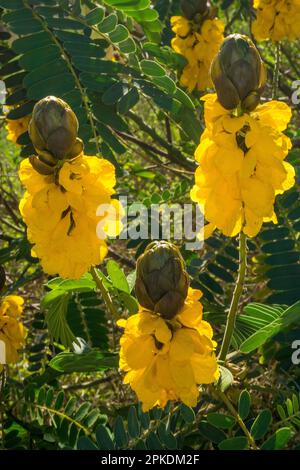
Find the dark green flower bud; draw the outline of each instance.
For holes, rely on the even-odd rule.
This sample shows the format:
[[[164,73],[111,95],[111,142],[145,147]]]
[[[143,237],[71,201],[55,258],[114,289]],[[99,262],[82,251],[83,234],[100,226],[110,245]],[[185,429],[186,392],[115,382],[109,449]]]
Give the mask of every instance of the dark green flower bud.
[[[5,285],[6,279],[5,271],[3,267],[0,264],[0,292],[2,291]]]
[[[211,77],[217,93],[219,101],[223,107],[230,110],[241,106],[242,110],[247,111],[253,110],[258,104],[265,85],[266,77],[265,67],[260,56],[258,51],[252,41],[246,36],[238,34],[234,34],[227,37],[224,41],[217,56],[215,58],[211,67]]]
[[[208,7],[207,0],[182,0],[181,3],[181,7],[184,17],[190,20],[191,20],[198,14],[202,15],[207,11]]]
[[[53,96],[48,96],[37,103],[33,110],[32,118],[29,125],[29,134],[33,144],[37,152],[42,151],[48,151],[57,159],[61,160],[74,153],[73,148],[77,144],[78,122],[77,117],[70,107],[62,100]]]
[[[177,247],[166,241],[157,241],[150,244],[145,251],[139,258],[137,262],[137,272],[135,290],[137,298],[141,306],[154,312],[159,313],[164,319],[170,319],[174,317],[182,307],[187,296],[189,285],[189,278],[185,268],[185,263]]]

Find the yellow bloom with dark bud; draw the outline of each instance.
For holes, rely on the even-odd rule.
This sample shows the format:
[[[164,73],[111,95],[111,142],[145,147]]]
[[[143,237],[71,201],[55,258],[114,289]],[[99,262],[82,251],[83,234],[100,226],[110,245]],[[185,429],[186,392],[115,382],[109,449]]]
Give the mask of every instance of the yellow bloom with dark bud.
[[[26,188],[24,196],[20,203],[20,212],[27,226],[27,236],[33,246],[32,255],[40,259],[44,271],[51,275],[57,274],[65,278],[79,278],[93,265],[99,264],[107,254],[107,246],[105,240],[97,236],[96,229],[99,222],[103,222],[103,230],[109,235],[117,235],[120,230],[118,219],[121,208],[119,201],[111,198],[114,193],[114,187],[116,183],[114,166],[105,159],[96,157],[80,155],[77,158],[63,161],[54,174],[42,175],[35,170],[28,158],[22,161],[19,172],[20,179]],[[115,214],[107,212],[102,215],[96,215],[97,208],[102,204],[108,204],[115,209]]]
[[[23,312],[23,308],[24,300],[19,296],[10,295],[0,299],[0,341],[4,342],[5,346],[5,361],[7,364],[16,363],[19,357],[18,352],[25,344],[26,333],[26,329],[20,321],[21,316]]]
[[[252,32],[257,41],[270,40],[277,42],[286,39],[293,41],[300,37],[300,0],[255,0],[253,5],[257,12],[256,20],[252,23]]]
[[[18,138],[24,133],[27,131],[30,120],[30,116],[26,116],[19,119],[14,120],[8,119],[6,119],[6,129],[8,132],[7,136],[7,140],[8,140],[14,143],[17,143]]]
[[[73,158],[79,155],[83,150],[83,142],[77,137],[78,129],[78,121],[75,114],[66,102],[53,96],[49,96],[40,100],[34,107],[32,117],[29,126],[29,134],[33,144],[37,152],[43,154],[43,152],[50,153],[53,158],[59,160]]]
[[[129,384],[135,392],[142,403],[142,407],[145,412],[156,406],[164,407],[169,400],[180,401],[191,407],[196,406],[199,395],[199,385],[214,383],[219,377],[219,370],[214,351],[217,344],[212,340],[213,332],[210,324],[202,320],[202,306],[199,300],[202,295],[200,291],[189,288],[187,298],[177,315],[170,320],[165,320],[158,314],[140,307],[139,313],[130,317],[126,320],[119,320],[117,324],[125,330],[120,342],[121,346],[120,355],[120,369],[126,373],[124,383]]]
[[[214,84],[219,101],[224,108],[229,109],[234,109],[238,107],[244,111],[252,111],[259,104],[261,95],[264,89],[266,78],[266,70],[257,49],[251,40],[246,36],[238,34],[232,34],[225,39],[220,48],[219,52],[213,60],[211,68],[211,77]]]
[[[234,236],[242,231],[251,238],[259,232],[263,223],[270,221],[277,223],[274,207],[276,195],[284,193],[294,185],[295,172],[293,167],[284,160],[292,146],[289,138],[283,134],[291,118],[291,109],[287,104],[277,101],[272,101],[257,106],[255,110],[240,116],[222,107],[217,98],[217,94],[210,94],[202,98],[205,102],[205,118],[206,128],[201,137],[200,144],[196,150],[195,157],[200,165],[195,174],[195,184],[191,192],[192,201],[198,202],[209,224],[204,228],[204,238],[208,237],[216,227],[228,236]]]
[[[219,49],[219,47],[223,40],[224,24],[221,20],[215,17],[215,9],[202,6],[203,2],[198,2],[198,13],[195,13],[193,6],[186,5],[185,13],[189,17],[179,16],[175,16],[171,17],[171,27],[176,36],[171,43],[173,50],[185,57],[187,61],[180,78],[180,84],[185,87],[191,92],[195,89],[201,91],[212,85],[210,74],[210,69],[212,61]],[[190,10],[191,14],[187,14]]]
[[[156,241],[151,243],[137,261],[135,291],[139,303],[145,308],[155,312],[159,312],[162,317],[166,319],[171,319],[176,315],[183,305],[187,295],[189,284],[189,278],[185,268],[185,263],[177,247],[166,241]]]

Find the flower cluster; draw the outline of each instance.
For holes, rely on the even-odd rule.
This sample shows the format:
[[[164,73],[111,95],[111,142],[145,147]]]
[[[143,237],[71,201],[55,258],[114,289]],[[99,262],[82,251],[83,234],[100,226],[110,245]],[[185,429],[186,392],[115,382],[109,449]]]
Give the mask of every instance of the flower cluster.
[[[257,10],[257,17],[252,26],[252,30],[253,34],[258,41],[271,39],[272,41],[276,42],[286,38],[291,41],[294,40],[300,36],[300,0],[254,0],[254,6]]]
[[[236,111],[227,110],[220,105],[215,94],[204,96],[205,106],[205,118],[206,128],[196,151],[195,156],[200,165],[196,171],[195,178],[195,185],[191,192],[192,200],[199,203],[209,224],[205,226],[205,237],[209,236],[216,227],[228,236],[234,236],[241,231],[252,238],[259,232],[263,222],[270,221],[277,222],[274,210],[275,197],[293,186],[295,173],[293,167],[284,160],[291,146],[291,140],[282,133],[286,128],[291,118],[291,109],[283,102],[273,101],[257,106],[254,111],[237,116]]]
[[[63,160],[59,169],[53,174],[47,176],[39,173],[34,169],[28,159],[22,161],[19,172],[19,176],[27,191],[20,203],[20,211],[27,226],[27,233],[29,241],[33,244],[32,254],[40,259],[44,271],[52,275],[57,274],[66,278],[79,278],[93,265],[100,264],[107,252],[107,246],[105,240],[97,236],[96,231],[97,224],[102,220],[104,232],[110,235],[115,235],[118,231],[118,213],[120,209],[119,202],[111,198],[116,183],[114,166],[105,159],[81,155],[71,160]],[[105,212],[98,216],[97,209],[100,204],[107,204],[116,210]]]
[[[189,288],[188,294],[184,304],[177,315],[171,320],[167,320],[152,312],[141,307],[138,314],[132,316],[127,320],[119,320],[117,324],[125,330],[120,342],[121,346],[120,355],[120,367],[126,374],[124,380],[136,393],[142,404],[143,410],[146,411],[155,406],[164,407],[169,400],[179,400],[189,406],[196,406],[199,393],[198,384],[209,384],[215,382],[219,376],[219,371],[214,351],[216,344],[212,339],[213,333],[210,324],[202,320],[202,306],[199,300],[202,295],[200,291]]]
[[[18,360],[18,350],[24,346],[26,334],[26,330],[20,320],[23,310],[23,306],[24,302],[22,298],[18,296],[11,295],[0,299],[0,339],[5,345],[5,360],[7,364],[12,363],[16,363]]]
[[[187,60],[187,64],[184,68],[180,80],[181,85],[187,88],[191,93],[195,88],[200,91],[204,90],[212,84],[209,72],[212,61],[219,49],[220,45],[223,41],[224,23],[220,20],[216,18],[210,19],[206,19],[200,24],[195,20],[190,20],[181,16],[172,16],[171,21],[172,30],[177,35],[172,40],[172,47],[174,51],[184,56]]]
[[[29,122],[30,120],[30,116],[26,116],[24,117],[19,119],[13,120],[7,119],[6,122],[6,129],[8,132],[7,136],[7,140],[8,140],[14,143],[17,143],[18,138],[24,133],[27,131]]]

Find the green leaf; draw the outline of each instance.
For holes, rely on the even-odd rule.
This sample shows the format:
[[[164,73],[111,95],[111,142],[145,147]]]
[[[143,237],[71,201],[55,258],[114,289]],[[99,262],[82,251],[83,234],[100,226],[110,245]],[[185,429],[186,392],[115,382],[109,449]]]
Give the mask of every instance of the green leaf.
[[[130,272],[127,276],[127,280],[130,290],[131,293],[134,288],[136,280],[136,271],[134,268],[134,270]]]
[[[254,422],[252,425],[251,430],[250,429],[251,434],[255,440],[261,439],[266,433],[272,421],[272,415],[270,411],[271,410],[266,409],[259,413]]]
[[[173,450],[177,449],[177,439],[171,433],[167,428],[166,424],[161,422],[159,425],[158,430],[158,435],[159,439],[162,443],[168,449]]]
[[[123,271],[119,266],[117,262],[116,262],[112,260],[109,260],[106,266],[108,274],[113,286],[114,287],[119,290],[126,293],[130,294],[130,291],[128,283],[125,275]]]
[[[0,0],[0,7],[5,8],[12,10],[16,10],[20,9],[24,7],[23,0]]]
[[[153,450],[161,450],[162,448],[161,442],[160,441],[156,433],[155,432],[151,432],[147,437],[146,440],[147,448],[152,451]]]
[[[223,392],[225,391],[232,385],[233,381],[233,376],[229,369],[223,366],[219,366],[220,373],[220,377],[218,383],[218,385],[221,391]]]
[[[216,444],[218,444],[225,439],[226,439],[226,434],[221,430],[212,425],[206,421],[202,420],[204,421],[200,421],[199,426],[199,433],[206,439]]]
[[[98,447],[101,450],[114,450],[115,448],[112,436],[108,429],[103,425],[99,425],[96,430],[96,436]]]
[[[133,296],[129,294],[124,292],[120,292],[119,296],[121,301],[123,301],[125,306],[129,311],[130,315],[132,315],[138,313],[139,309],[139,305],[137,301]]]
[[[74,420],[79,421],[79,422],[83,420],[87,415],[90,409],[91,405],[92,404],[85,402],[87,403],[82,403],[76,412],[74,418]]]
[[[85,436],[81,436],[78,440],[77,445],[77,449],[80,450],[95,450],[99,451],[98,447],[87,437]]]
[[[122,97],[119,101],[117,107],[118,105],[118,112],[122,114],[125,114],[137,104],[139,100],[139,94],[136,88],[132,88],[125,94]]]
[[[65,374],[69,374],[75,372],[92,372],[105,370],[113,368],[118,367],[118,358],[115,354],[104,352],[94,349],[86,353],[79,354],[68,352],[64,352],[60,353],[56,356],[49,362],[49,366],[57,371]]]
[[[195,414],[193,409],[184,404],[181,404],[180,407],[180,412],[185,422],[189,424],[193,423],[195,420]]]
[[[74,20],[69,18],[59,18],[49,17],[48,19],[47,17],[47,22],[48,26],[54,29],[63,30],[68,30],[72,31],[77,30],[83,30],[85,27],[85,25],[79,21]]]
[[[174,96],[174,97],[184,105],[192,110],[195,109],[195,106],[193,102],[189,96],[182,90],[179,88],[177,88],[175,93]]]
[[[263,327],[259,328],[249,337],[243,341],[239,348],[241,352],[246,353],[251,352],[259,347],[272,337],[288,326],[299,321],[300,307],[300,300],[287,309],[282,311],[277,309],[275,319],[273,315],[273,321],[270,321],[270,314],[267,318],[267,322]],[[261,315],[261,321],[263,321],[263,317],[264,311],[269,307],[263,305],[257,304],[253,304]],[[241,320],[242,316],[238,319]],[[247,307],[249,312],[249,305],[248,307]]]
[[[219,413],[209,413],[208,412],[207,417],[208,422],[218,428],[225,429],[231,428],[235,423],[236,422],[234,417],[232,416]]]
[[[117,417],[114,424],[114,434],[117,447],[121,449],[123,448],[123,449],[127,447],[128,443],[128,437],[125,429],[123,420],[121,416],[117,416]]]
[[[65,395],[63,391],[60,391],[57,395],[54,406],[55,410],[57,410],[61,409],[62,406],[65,398]]]
[[[67,73],[69,72],[67,64],[64,59],[61,58],[48,63],[44,62],[41,66],[27,74],[23,82],[26,87],[30,87],[41,81],[48,79],[50,77],[54,77],[63,73]]]
[[[47,287],[52,290],[57,289],[61,289],[67,292],[71,291],[82,292],[88,292],[94,290],[96,287],[96,285],[90,274],[85,274],[81,279],[77,280],[64,279],[59,277],[53,278],[47,283]]]
[[[15,21],[8,23],[11,30],[15,33],[19,35],[27,35],[33,33],[42,32],[43,28],[42,24],[37,20],[33,18],[26,18],[21,20]]]
[[[46,294],[42,301],[42,306],[47,309],[46,317],[45,318],[48,325],[50,335],[52,335],[56,341],[60,342],[67,347],[71,347],[73,342],[76,340],[75,336],[71,330],[66,320],[66,316],[69,302],[70,298],[70,294],[63,290],[57,289]]]
[[[99,31],[103,33],[110,33],[115,30],[116,27],[118,22],[118,18],[116,14],[114,13],[112,13],[103,20],[98,26]]]
[[[114,84],[106,90],[102,96],[102,102],[106,105],[112,105],[117,103],[128,91],[128,87],[127,85],[122,83],[123,82],[117,82]]]
[[[284,427],[286,428],[281,428],[277,430],[274,434],[263,443],[261,447],[261,450],[278,450],[283,449],[289,440],[291,436],[291,429],[288,427]]]
[[[90,411],[84,419],[83,423],[86,427],[91,428],[93,427],[98,420],[100,416],[100,414],[98,410],[96,409],[94,409]]]
[[[126,54],[133,53],[136,51],[136,45],[134,41],[130,36],[128,39],[119,43],[119,47],[121,52]]]
[[[169,77],[168,76],[164,76],[162,77],[154,77],[152,78],[152,82],[166,92],[172,95],[176,92],[176,85],[174,81]]]
[[[19,63],[24,69],[29,71],[37,68],[45,64],[45,56],[49,62],[53,61],[54,59],[58,59],[61,55],[60,49],[55,45],[51,44],[47,44],[47,45],[31,50],[26,53],[19,59]]]
[[[62,73],[48,78],[33,84],[32,86],[28,87],[27,95],[30,99],[39,100],[48,95],[62,96],[66,93],[74,89],[76,85],[74,78],[70,73]]]
[[[129,409],[128,414],[128,431],[131,437],[133,438],[137,438],[140,434],[140,428],[136,410],[137,409],[133,406],[132,405]]]
[[[153,22],[153,25],[149,24],[149,26],[148,26],[151,30],[156,31],[155,22],[157,20],[158,16],[158,12],[154,9],[145,9],[140,11],[128,10],[126,12],[128,16],[132,16],[136,21],[141,23],[146,22]],[[160,30],[160,28],[157,29]]]
[[[229,438],[221,442],[220,442],[218,446],[220,450],[243,450],[247,448],[248,444],[246,437],[237,437]]]
[[[12,43],[12,49],[18,54],[22,53],[26,53],[31,50],[43,47],[44,46],[53,44],[52,43],[52,39],[49,33],[45,32],[41,32],[36,34],[35,34],[25,37],[17,39]]]
[[[90,11],[86,16],[85,19],[88,24],[92,26],[93,25],[100,23],[103,19],[105,14],[105,10],[104,8],[99,6]]]
[[[73,58],[77,56],[80,57],[84,57],[91,58],[89,57],[101,58],[106,56],[105,48],[100,45],[96,44],[92,42],[86,42],[84,41],[80,43],[76,41],[64,41],[64,47],[68,53],[70,53]]]
[[[245,420],[248,416],[250,411],[251,403],[251,398],[249,393],[247,390],[243,390],[240,395],[239,397],[238,408],[238,413],[242,420]]]
[[[77,403],[77,398],[75,397],[71,397],[67,403],[65,407],[64,411],[67,416],[71,416],[73,413],[76,407]]]
[[[113,31],[109,34],[110,40],[114,43],[120,43],[123,41],[127,40],[129,36],[129,32],[127,28],[123,25],[119,24],[120,25],[117,25],[114,31]]]
[[[153,77],[163,77],[167,74],[166,73],[163,67],[161,66],[156,62],[149,60],[144,59],[140,62],[140,66],[143,73],[146,75]]]

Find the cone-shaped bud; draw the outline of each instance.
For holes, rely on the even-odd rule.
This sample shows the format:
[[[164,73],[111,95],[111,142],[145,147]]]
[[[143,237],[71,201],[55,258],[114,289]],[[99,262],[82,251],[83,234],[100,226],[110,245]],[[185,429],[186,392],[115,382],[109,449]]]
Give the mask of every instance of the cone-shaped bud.
[[[2,291],[5,285],[6,277],[4,268],[0,265],[0,292]]]
[[[183,305],[187,295],[189,284],[189,278],[185,268],[185,263],[177,247],[168,242],[162,241],[158,241],[150,244],[145,251],[139,258],[137,262],[137,271],[135,289],[137,298],[141,306],[159,314],[166,319],[172,319],[179,311]]]
[[[37,152],[45,150],[50,152],[56,159],[63,159],[68,157],[76,143],[78,128],[78,123],[76,115],[68,105],[62,100],[53,96],[49,96],[40,100],[35,106],[33,110],[32,118],[29,125],[29,134],[33,144]]]
[[[181,7],[183,14],[187,19],[192,20],[197,14],[201,14],[202,15],[207,11],[208,7],[207,0],[182,0],[181,3]]]
[[[43,162],[38,156],[30,156],[29,159],[30,163],[35,170],[42,175],[46,176],[51,175],[53,175],[55,172],[55,167]]]
[[[217,56],[215,58],[211,67],[211,77],[217,93],[219,101],[224,108],[229,109],[233,109],[239,106],[245,111],[252,111],[258,104],[265,85],[266,77],[265,67],[262,61],[258,51],[252,41],[246,36],[238,34],[234,34],[227,37],[224,41]]]

